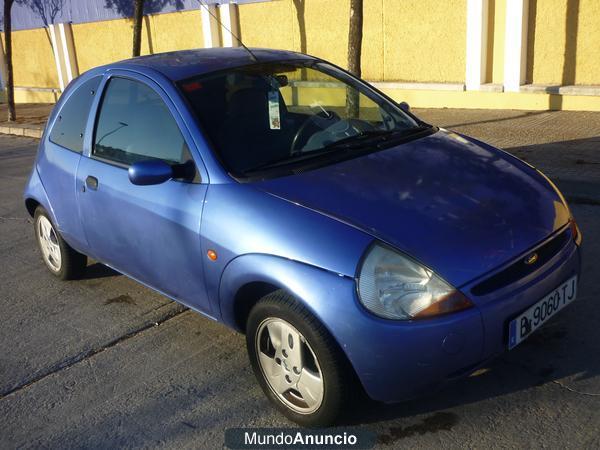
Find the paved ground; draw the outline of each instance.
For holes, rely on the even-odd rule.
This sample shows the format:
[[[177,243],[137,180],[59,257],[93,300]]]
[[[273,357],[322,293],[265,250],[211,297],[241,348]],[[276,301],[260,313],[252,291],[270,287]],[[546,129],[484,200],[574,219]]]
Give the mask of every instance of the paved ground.
[[[22,125],[40,126],[44,125],[52,109],[53,104],[33,103],[27,104],[16,104],[16,111],[17,119],[14,123]],[[0,126],[9,124],[6,122],[7,114],[7,106],[5,102],[0,105]]]
[[[600,112],[542,111],[514,111],[428,109],[416,111],[423,119],[435,124],[470,135],[496,146],[506,149],[530,163],[543,169],[546,174],[554,179],[568,179],[585,180],[600,183]]]
[[[30,221],[21,203],[20,195],[34,156],[36,140],[0,135],[0,318],[0,448],[29,447],[118,447],[218,448],[223,445],[223,429],[232,426],[292,426],[271,409],[255,382],[246,358],[243,337],[180,307],[101,265],[90,266],[86,280],[63,283],[55,281],[45,270],[35,248]],[[540,113],[430,110],[420,112],[427,120],[464,131],[515,151],[560,180],[583,231],[586,257],[579,300],[524,344],[492,364],[485,374],[458,382],[431,397],[391,407],[365,403],[347,422],[376,431],[379,447],[557,447],[596,448],[600,446],[600,282],[595,264],[600,258],[600,145],[600,114],[581,113]]]
[[[16,110],[17,117],[15,121],[7,122],[7,107],[4,103],[0,105],[0,134],[15,135],[37,138],[41,138],[48,116],[52,110],[53,104],[18,104]]]

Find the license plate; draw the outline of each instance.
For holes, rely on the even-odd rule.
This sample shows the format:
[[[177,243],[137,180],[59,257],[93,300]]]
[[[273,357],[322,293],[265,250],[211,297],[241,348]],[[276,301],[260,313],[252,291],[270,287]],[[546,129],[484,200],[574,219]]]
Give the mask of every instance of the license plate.
[[[576,275],[565,282],[510,322],[509,327],[509,349],[513,348],[519,344],[545,323],[559,311],[576,299],[577,277]]]

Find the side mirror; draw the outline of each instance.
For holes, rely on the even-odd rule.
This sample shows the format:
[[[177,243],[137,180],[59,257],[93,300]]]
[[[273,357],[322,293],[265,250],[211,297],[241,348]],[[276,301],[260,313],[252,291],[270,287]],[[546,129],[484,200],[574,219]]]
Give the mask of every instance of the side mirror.
[[[173,177],[173,170],[171,166],[162,160],[148,160],[144,161],[140,161],[133,164],[129,167],[128,172],[129,180],[136,185],[153,185],[160,184],[167,181]]]
[[[398,104],[399,108],[404,111],[406,112],[410,112],[410,107],[408,103],[404,101],[403,101],[399,103]]]

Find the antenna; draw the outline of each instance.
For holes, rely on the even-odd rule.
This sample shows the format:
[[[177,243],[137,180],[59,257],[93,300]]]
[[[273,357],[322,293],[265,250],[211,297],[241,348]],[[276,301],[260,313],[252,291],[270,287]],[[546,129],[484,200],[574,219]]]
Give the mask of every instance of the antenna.
[[[215,19],[218,24],[228,32],[229,32],[232,37],[246,50],[254,62],[258,63],[259,61],[249,48],[243,43],[241,39],[222,23],[220,19],[210,10],[209,5],[202,0],[198,0],[200,4],[208,13],[211,17]]]

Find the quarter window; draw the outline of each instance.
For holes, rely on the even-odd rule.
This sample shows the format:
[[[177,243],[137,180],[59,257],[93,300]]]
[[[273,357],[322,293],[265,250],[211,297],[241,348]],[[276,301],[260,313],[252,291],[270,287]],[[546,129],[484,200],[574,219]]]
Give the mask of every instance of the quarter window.
[[[62,107],[55,121],[49,137],[52,142],[73,151],[81,153],[83,149],[83,138],[87,121],[94,96],[101,80],[101,77],[95,77],[83,83],[71,94]]]
[[[98,157],[127,165],[143,160],[159,159],[171,164],[184,163],[191,159],[190,152],[170,111],[159,95],[150,87],[139,82],[123,78],[113,78],[109,82],[105,92],[96,126],[93,154]]]

